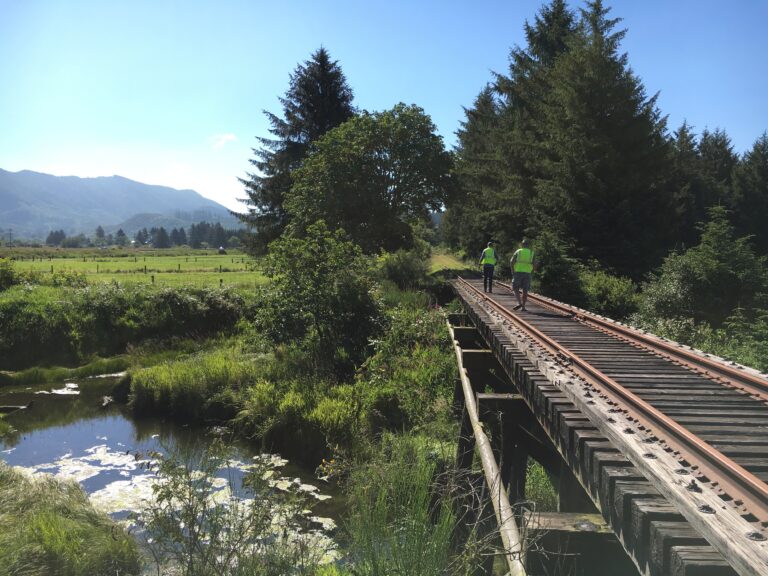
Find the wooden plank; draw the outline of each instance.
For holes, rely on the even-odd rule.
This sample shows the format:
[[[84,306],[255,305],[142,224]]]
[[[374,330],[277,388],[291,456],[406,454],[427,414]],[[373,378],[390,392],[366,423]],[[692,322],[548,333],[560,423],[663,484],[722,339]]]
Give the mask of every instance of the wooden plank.
[[[671,563],[670,576],[736,576],[736,573],[724,559],[720,553],[710,546],[672,546],[671,551]]]

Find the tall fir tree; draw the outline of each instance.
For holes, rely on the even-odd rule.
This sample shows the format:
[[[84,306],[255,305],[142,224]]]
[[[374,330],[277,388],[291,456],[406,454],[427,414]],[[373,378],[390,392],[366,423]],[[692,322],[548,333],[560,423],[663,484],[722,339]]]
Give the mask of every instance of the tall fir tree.
[[[575,30],[574,16],[563,0],[553,0],[539,11],[533,22],[525,24],[526,46],[513,48],[510,55],[509,75],[496,74],[492,92],[486,89],[477,98],[472,108],[465,110],[466,118],[458,134],[456,173],[459,187],[456,195],[448,207],[447,218],[443,227],[445,236],[470,252],[478,250],[490,238],[496,240],[500,252],[508,252],[530,228],[530,205],[540,168],[539,164],[542,136],[535,132],[534,106],[546,89],[545,77],[557,58],[569,48],[569,39]]]
[[[325,48],[321,47],[306,61],[298,66],[291,76],[288,91],[280,100],[283,107],[283,118],[265,111],[271,125],[270,132],[275,138],[258,137],[261,148],[253,148],[255,157],[249,161],[256,170],[240,180],[246,189],[247,198],[241,200],[248,210],[244,213],[235,213],[252,231],[245,245],[251,253],[263,253],[269,242],[280,236],[287,224],[289,216],[284,208],[284,200],[293,183],[293,172],[301,166],[313,142],[328,131],[354,116],[353,93],[337,61],[333,61]]]
[[[768,215],[768,132],[764,132],[762,136],[756,140],[752,148],[737,165],[733,173],[733,200],[734,218],[737,228],[738,234],[744,236],[749,235],[753,236],[754,243],[759,253],[768,256],[768,228],[766,228],[766,215]]]
[[[656,97],[647,97],[642,84],[627,65],[627,56],[618,52],[625,30],[613,30],[621,19],[611,19],[601,0],[593,0],[582,10],[578,33],[572,37],[572,48],[557,59],[547,79],[548,88],[537,103],[535,116],[539,135],[548,135],[544,141],[542,171],[536,183],[535,215],[540,228],[556,231],[576,245],[583,259],[593,259],[622,274],[641,276],[656,263],[668,247],[672,205],[669,184],[671,169],[665,122],[656,106]]]

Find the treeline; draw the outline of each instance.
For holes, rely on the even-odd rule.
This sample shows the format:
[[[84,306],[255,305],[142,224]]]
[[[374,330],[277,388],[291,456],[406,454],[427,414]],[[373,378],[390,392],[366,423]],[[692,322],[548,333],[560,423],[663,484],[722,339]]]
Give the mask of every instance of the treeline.
[[[768,233],[762,221],[768,210],[768,136],[764,133],[743,157],[736,154],[726,131],[703,129],[699,135],[687,122],[670,134],[664,116],[631,68],[620,44],[625,33],[600,0],[591,2],[575,14],[562,0],[552,0],[525,28],[527,45],[512,49],[508,73],[499,75],[478,94],[458,132],[455,172],[457,191],[449,200],[442,228],[446,241],[475,255],[492,238],[503,253],[510,253],[524,236],[562,247],[568,255],[583,263],[593,262],[609,272],[639,280],[659,265],[670,249],[684,249],[700,242],[700,223],[709,220],[708,209],[718,205],[727,209],[736,237],[750,236],[759,254],[768,253]]]
[[[141,246],[150,245],[155,248],[169,248],[175,246],[189,246],[196,249],[212,247],[217,248],[235,248],[241,245],[246,234],[245,229],[226,229],[218,222],[214,224],[205,221],[190,225],[188,233],[184,227],[174,228],[169,232],[163,227],[143,228],[136,233],[131,241],[126,233],[121,228],[114,234],[107,234],[102,227],[98,226],[93,236],[89,237],[82,233],[74,236],[67,236],[64,230],[54,230],[49,233],[45,243],[49,246],[60,246],[66,248],[73,248],[116,245],[121,246],[132,244]]]

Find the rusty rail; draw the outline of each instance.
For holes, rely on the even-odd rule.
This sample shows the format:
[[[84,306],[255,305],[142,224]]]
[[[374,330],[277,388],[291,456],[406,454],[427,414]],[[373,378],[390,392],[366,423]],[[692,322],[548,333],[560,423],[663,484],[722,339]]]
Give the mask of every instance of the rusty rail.
[[[629,406],[633,416],[649,430],[653,430],[690,462],[695,463],[709,481],[721,488],[736,502],[742,502],[747,511],[763,522],[768,521],[768,485],[678,423],[572,352],[482,292],[462,278],[458,278],[459,283],[470,292],[490,306],[499,314],[519,327],[536,341],[554,357],[564,360],[583,379],[594,384],[619,403]],[[560,311],[574,312],[572,308],[563,306]],[[613,327],[610,322],[604,322],[603,328]]]
[[[741,390],[763,401],[768,402],[768,379],[746,372],[743,367],[729,365],[686,349],[678,344],[667,342],[660,338],[643,332],[638,329],[605,319],[582,309],[552,300],[537,294],[529,293],[528,298],[551,310],[572,315],[574,320],[582,322],[595,328],[631,342],[674,360],[689,368],[730,387]],[[501,282],[496,283],[511,291],[511,285]]]

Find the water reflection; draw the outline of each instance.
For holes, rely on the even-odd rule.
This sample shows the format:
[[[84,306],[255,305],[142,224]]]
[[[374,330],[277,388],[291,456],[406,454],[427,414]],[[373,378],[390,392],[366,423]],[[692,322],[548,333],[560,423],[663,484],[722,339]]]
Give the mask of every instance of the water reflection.
[[[68,389],[77,390],[79,394],[44,393],[63,388],[59,385],[26,386],[0,389],[0,405],[25,405],[31,402],[31,407],[7,415],[6,421],[17,430],[14,434],[0,441],[0,459],[31,473],[48,473],[79,482],[96,506],[118,519],[126,518],[130,512],[140,509],[144,501],[151,496],[155,477],[146,465],[152,452],[166,453],[171,450],[183,453],[205,448],[213,438],[207,429],[181,426],[155,418],[135,418],[127,407],[104,401],[111,395],[115,379],[98,378],[79,381]],[[312,514],[316,525],[329,529],[333,528],[339,502],[334,491],[324,485],[320,490],[313,476],[275,456],[275,489],[302,491],[315,503]],[[222,489],[230,483],[239,486],[257,451],[245,444],[232,445],[235,460],[229,468],[220,470],[218,483]]]

